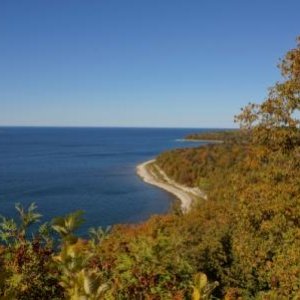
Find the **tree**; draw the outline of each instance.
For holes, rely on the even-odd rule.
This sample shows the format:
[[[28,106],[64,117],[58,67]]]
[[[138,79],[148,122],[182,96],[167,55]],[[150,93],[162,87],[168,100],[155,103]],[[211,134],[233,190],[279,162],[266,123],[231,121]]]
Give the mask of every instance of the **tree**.
[[[300,104],[300,38],[299,36],[297,47],[287,52],[283,60],[280,62],[279,67],[284,78],[284,82],[278,82],[272,87],[266,100],[261,104],[257,104],[249,103],[235,119],[247,133],[251,132],[252,142],[256,144],[267,146],[271,150],[279,150],[288,151],[300,145],[300,141],[299,126],[300,122],[299,118]]]

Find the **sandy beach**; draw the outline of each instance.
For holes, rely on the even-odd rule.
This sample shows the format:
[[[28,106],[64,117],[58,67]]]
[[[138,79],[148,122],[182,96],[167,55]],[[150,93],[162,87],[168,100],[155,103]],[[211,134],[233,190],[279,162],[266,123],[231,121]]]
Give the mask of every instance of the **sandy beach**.
[[[190,210],[192,203],[194,199],[201,198],[206,199],[206,196],[204,192],[197,188],[192,188],[179,184],[170,178],[155,164],[155,160],[151,160],[143,163],[137,166],[137,173],[145,182],[163,189],[171,193],[177,197],[181,202],[181,207],[183,212],[187,212]]]

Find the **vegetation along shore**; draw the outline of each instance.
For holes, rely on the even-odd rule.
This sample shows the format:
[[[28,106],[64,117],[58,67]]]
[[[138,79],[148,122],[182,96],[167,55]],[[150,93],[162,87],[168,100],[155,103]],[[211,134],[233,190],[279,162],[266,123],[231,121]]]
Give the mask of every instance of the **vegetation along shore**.
[[[144,223],[132,225],[115,225],[110,231],[100,228],[91,229],[89,238],[80,238],[74,233],[83,220],[81,211],[55,218],[52,222],[36,226],[42,218],[33,204],[27,209],[17,204],[18,220],[2,217],[0,224],[0,299],[85,299],[89,300],[104,299],[132,300],[147,299],[151,300],[218,299],[234,300],[243,299],[300,299],[300,151],[300,37],[297,46],[289,51],[279,63],[283,78],[271,88],[264,102],[259,104],[249,103],[235,118],[241,130],[228,134],[215,133],[213,139],[223,139],[222,143],[193,148],[178,149],[161,153],[156,159],[138,166],[137,172],[147,182],[165,189],[181,199],[184,213],[171,212],[167,214],[153,216]],[[197,198],[197,205],[191,205],[193,197],[204,195],[201,191],[207,196]]]
[[[206,199],[206,194],[197,187],[189,187],[178,183],[166,175],[164,171],[157,165],[155,160],[151,160],[141,164],[137,166],[137,173],[145,182],[163,189],[171,193],[177,197],[181,202],[181,208],[183,212],[188,212],[191,208],[193,202],[199,198]]]

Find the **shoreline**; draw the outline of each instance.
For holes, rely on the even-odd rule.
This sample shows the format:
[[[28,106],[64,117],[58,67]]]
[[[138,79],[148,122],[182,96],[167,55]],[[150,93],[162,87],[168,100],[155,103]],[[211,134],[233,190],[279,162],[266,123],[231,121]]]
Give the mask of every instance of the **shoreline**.
[[[205,193],[198,188],[193,188],[189,187],[179,184],[167,176],[155,163],[155,159],[139,164],[136,168],[137,175],[145,182],[160,188],[172,194],[181,201],[181,208],[184,213],[188,212],[191,208],[192,204],[194,200],[199,198],[206,199]]]

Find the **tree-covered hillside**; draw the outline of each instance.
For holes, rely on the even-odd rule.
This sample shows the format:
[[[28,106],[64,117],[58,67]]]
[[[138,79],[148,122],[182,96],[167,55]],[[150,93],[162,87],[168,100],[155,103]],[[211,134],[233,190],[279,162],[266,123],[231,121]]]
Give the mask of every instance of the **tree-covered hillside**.
[[[50,224],[43,224],[35,234],[28,234],[28,227],[40,219],[35,207],[30,207],[28,211],[17,205],[20,217],[19,222],[3,218],[0,227],[0,236],[2,243],[0,250],[0,299],[214,299],[300,299],[300,131],[299,127],[300,97],[300,39],[297,47],[288,52],[280,64],[284,81],[276,83],[262,104],[248,104],[235,119],[241,126],[238,136],[223,143],[198,148],[175,150],[161,154],[157,159],[157,164],[173,179],[190,186],[198,186],[206,191],[208,198],[197,202],[189,213],[183,214],[177,211],[163,216],[154,216],[144,223],[137,225],[117,225],[108,232],[101,229],[93,229],[89,240],[78,239],[73,233],[83,220],[80,212],[57,218]],[[53,231],[59,235],[53,238]]]
[[[213,141],[223,141],[234,140],[235,138],[239,138],[240,135],[238,130],[232,130],[234,129],[230,130],[224,130],[212,131],[197,133],[192,133],[186,136],[185,139],[188,140],[193,140],[198,141],[196,140]]]

